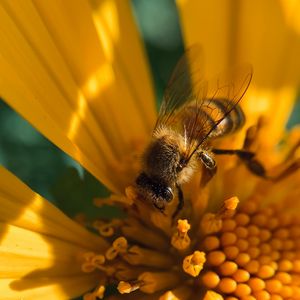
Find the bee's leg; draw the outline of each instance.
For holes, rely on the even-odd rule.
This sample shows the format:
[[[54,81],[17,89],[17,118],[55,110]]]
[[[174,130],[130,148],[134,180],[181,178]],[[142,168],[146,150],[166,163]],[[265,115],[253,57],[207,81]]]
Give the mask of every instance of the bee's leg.
[[[217,166],[215,161],[214,159],[208,152],[204,151],[200,151],[196,154],[198,154],[198,157],[201,161],[206,171],[207,172],[203,172],[201,180],[201,185],[203,186],[207,184],[212,178],[215,174],[217,170]]]
[[[250,171],[254,174],[260,177],[267,178],[266,173],[266,171],[263,165],[256,159],[255,158],[255,153],[250,151],[238,149],[237,150],[233,149],[212,149],[212,152],[217,155],[237,155],[244,163],[249,170]]]
[[[172,219],[174,219],[182,209],[184,205],[184,198],[182,190],[179,185],[176,184],[177,191],[178,197],[178,203],[176,209],[172,215]]]
[[[279,181],[287,177],[296,171],[300,168],[300,159],[296,160],[278,174],[274,176],[269,176],[266,171],[262,163],[255,159],[255,153],[250,151],[245,150],[241,150],[219,149],[212,149],[212,152],[217,155],[237,155],[244,163],[249,170],[254,174],[260,177],[274,181]]]

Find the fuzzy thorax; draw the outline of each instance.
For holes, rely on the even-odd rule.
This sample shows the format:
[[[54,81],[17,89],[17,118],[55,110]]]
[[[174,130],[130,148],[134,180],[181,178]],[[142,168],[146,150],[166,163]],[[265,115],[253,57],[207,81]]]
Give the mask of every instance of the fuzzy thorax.
[[[188,158],[188,145],[185,137],[178,133],[166,127],[159,127],[153,134],[153,138],[146,150],[142,158],[142,163],[143,171],[151,177],[160,178],[162,181],[171,186],[176,184],[180,185],[188,181],[193,174],[197,165],[194,157]]]

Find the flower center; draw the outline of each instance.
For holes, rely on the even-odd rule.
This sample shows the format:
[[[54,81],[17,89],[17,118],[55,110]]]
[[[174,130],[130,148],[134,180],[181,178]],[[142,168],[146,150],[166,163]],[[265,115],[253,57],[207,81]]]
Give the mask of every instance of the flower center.
[[[300,267],[300,222],[289,214],[282,212],[274,207],[260,208],[258,204],[254,201],[249,201],[244,204],[241,207],[233,217],[223,220],[221,229],[217,233],[206,236],[203,242],[203,248],[205,249],[207,261],[204,267],[205,271],[200,274],[202,284],[208,289],[212,289],[223,295],[227,295],[225,299],[254,299],[294,299],[300,299],[299,277]]]

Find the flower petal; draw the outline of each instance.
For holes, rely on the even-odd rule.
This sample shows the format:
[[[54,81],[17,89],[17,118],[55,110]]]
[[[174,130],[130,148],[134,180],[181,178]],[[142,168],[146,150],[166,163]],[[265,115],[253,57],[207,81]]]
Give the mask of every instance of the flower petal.
[[[254,124],[259,116],[264,115],[270,124],[267,132],[273,132],[262,142],[268,146],[273,145],[279,140],[295,99],[300,76],[300,63],[298,57],[300,49],[300,36],[298,14],[299,4],[295,1],[244,1],[240,2],[222,1],[177,0],[180,13],[183,32],[186,45],[198,43],[203,47],[207,63],[207,72],[210,76],[231,65],[247,62],[253,64],[254,74],[250,88],[242,102],[249,124]]]
[[[147,68],[141,48],[135,48],[139,43],[136,32],[131,32],[131,27],[116,27],[121,33],[134,42],[132,56],[125,59],[138,61],[131,72],[126,69],[130,67],[129,62],[123,63],[125,56],[115,51],[113,55],[108,55],[102,40],[100,42],[92,17],[92,10],[85,1],[68,2],[28,1],[23,2],[1,1],[0,6],[1,29],[0,34],[0,64],[1,68],[0,89],[2,97],[46,136],[63,150],[77,160],[96,177],[114,191],[121,191],[126,183],[121,184],[117,172],[111,172],[112,168],[117,169],[124,158],[131,154],[137,140],[143,139],[150,130],[154,121],[154,100]],[[142,75],[139,79],[139,93],[133,89],[140,70]],[[120,41],[116,37],[112,38],[109,31],[104,34],[116,43]],[[132,18],[128,11],[124,19]],[[141,98],[141,91],[144,91],[144,98]]]
[[[20,227],[43,234],[67,241],[81,247],[88,249],[93,249],[104,250],[107,246],[107,242],[97,236],[92,234],[66,216],[57,208],[39,195],[34,192],[17,178],[4,168],[0,166],[0,221],[6,223]]]
[[[100,275],[82,275],[81,267],[83,254],[89,251],[104,252],[108,245],[105,241],[89,232],[66,216],[49,202],[31,190],[1,166],[0,171],[0,248],[0,271],[1,285],[10,284],[1,288],[1,296],[7,299],[13,299],[38,295],[44,295],[47,291],[59,295],[56,299],[73,297],[81,294],[96,285]]]
[[[41,278],[32,278],[24,279],[18,282],[14,279],[0,279],[0,283],[1,297],[6,300],[25,299],[43,299],[47,300],[58,299],[70,299],[76,297],[80,295],[84,292],[95,286],[96,282],[94,276],[88,276],[61,277]]]

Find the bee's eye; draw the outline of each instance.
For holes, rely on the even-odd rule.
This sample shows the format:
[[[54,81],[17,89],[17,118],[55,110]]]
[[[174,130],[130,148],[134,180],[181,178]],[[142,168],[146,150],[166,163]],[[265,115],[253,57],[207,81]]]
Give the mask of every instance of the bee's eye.
[[[163,191],[163,198],[168,202],[170,202],[173,198],[173,192],[171,188],[170,187],[166,187]]]

